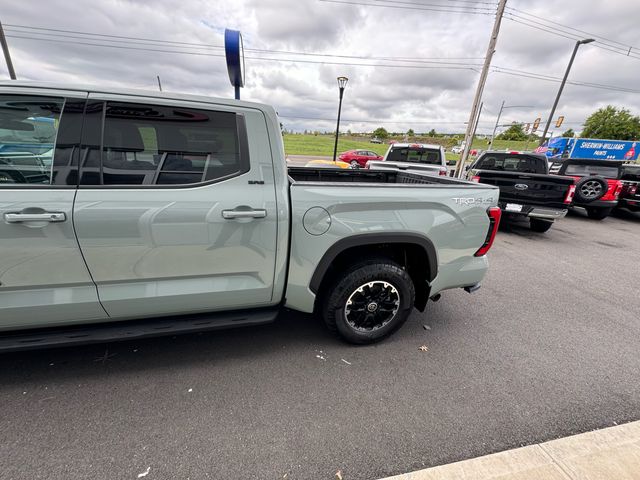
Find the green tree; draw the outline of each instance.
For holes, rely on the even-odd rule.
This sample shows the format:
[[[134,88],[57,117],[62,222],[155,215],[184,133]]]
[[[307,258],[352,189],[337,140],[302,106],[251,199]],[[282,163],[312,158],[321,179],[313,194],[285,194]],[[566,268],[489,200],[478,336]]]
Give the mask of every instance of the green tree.
[[[523,125],[521,124],[513,123],[508,129],[496,136],[496,139],[505,140],[510,140],[521,141],[527,139],[527,135],[523,129]]]
[[[596,111],[587,118],[581,136],[588,138],[624,140],[636,140],[640,138],[640,117],[632,115],[629,110],[609,105]]]
[[[381,139],[385,139],[389,136],[388,132],[385,128],[381,127],[380,127],[373,131],[373,136]]]
[[[573,138],[575,135],[574,129],[570,128],[569,129],[565,131],[562,135],[562,137],[564,137]]]
[[[432,128],[428,133],[428,136],[431,137],[436,137],[437,133],[436,133],[435,129]]]
[[[414,130],[410,128],[406,133],[408,135],[406,136],[413,137],[415,136],[415,134]]]

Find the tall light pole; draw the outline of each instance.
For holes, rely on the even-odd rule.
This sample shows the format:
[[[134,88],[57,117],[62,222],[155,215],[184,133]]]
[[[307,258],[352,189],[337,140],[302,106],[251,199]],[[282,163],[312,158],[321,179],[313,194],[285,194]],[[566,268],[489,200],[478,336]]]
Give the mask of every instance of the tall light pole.
[[[547,134],[558,103],[567,79],[578,49],[581,45],[590,43],[596,40],[590,38],[577,41],[575,45],[568,65],[561,83],[559,89],[543,132],[539,146],[544,145],[546,134]]]
[[[344,90],[348,81],[348,77],[340,76],[342,77],[337,77],[337,79],[339,90],[339,105],[337,119],[336,135],[335,140],[333,157],[333,161],[336,161],[337,150],[339,131],[341,111],[341,108]]]

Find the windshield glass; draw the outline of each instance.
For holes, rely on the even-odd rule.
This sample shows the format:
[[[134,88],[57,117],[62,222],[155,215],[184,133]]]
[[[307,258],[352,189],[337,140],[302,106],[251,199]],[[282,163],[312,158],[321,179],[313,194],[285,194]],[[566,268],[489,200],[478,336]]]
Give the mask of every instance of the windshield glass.
[[[594,165],[589,165],[576,164],[572,165],[568,165],[565,171],[565,175],[578,175],[582,176],[593,175],[598,175],[610,178],[617,178],[619,170],[616,166]]]
[[[389,161],[401,162],[418,163],[440,165],[442,161],[439,149],[431,149],[415,147],[399,147],[391,149],[386,160]]]

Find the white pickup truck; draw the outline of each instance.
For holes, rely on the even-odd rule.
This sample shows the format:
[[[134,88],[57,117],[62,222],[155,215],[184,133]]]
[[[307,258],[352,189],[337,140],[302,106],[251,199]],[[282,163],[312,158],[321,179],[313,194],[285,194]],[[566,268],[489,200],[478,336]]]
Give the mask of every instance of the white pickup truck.
[[[448,172],[444,148],[439,145],[431,144],[409,143],[393,143],[389,148],[381,161],[368,161],[365,167],[374,170],[396,170],[440,176],[446,176]]]
[[[261,104],[181,94],[75,86],[0,82],[0,311],[0,350],[103,341],[262,323],[274,320],[282,307],[321,315],[329,328],[351,343],[366,343],[380,340],[401,326],[414,307],[423,310],[429,298],[438,298],[442,290],[454,288],[476,289],[487,271],[487,256],[500,219],[497,187],[447,178],[392,171],[287,168],[278,118],[273,108]],[[35,121],[47,123],[52,129],[45,139],[32,128]]]

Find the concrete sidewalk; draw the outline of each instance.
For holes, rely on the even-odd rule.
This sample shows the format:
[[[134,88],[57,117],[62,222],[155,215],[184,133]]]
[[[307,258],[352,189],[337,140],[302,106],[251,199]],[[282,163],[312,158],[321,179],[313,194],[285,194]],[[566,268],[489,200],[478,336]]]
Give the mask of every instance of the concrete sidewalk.
[[[386,478],[382,480],[633,480],[640,479],[640,420],[627,424],[590,432],[454,463]]]

